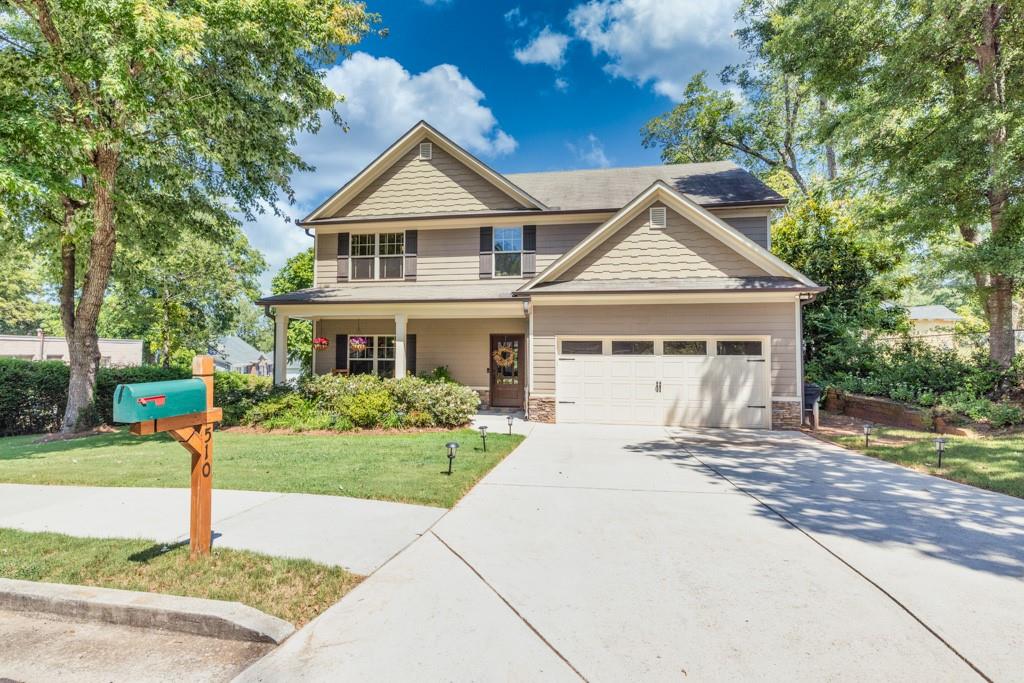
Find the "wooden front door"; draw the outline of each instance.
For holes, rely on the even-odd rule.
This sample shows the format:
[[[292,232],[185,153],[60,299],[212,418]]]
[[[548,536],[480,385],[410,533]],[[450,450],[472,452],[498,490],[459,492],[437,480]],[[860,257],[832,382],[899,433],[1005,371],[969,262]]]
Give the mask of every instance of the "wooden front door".
[[[526,367],[525,342],[525,335],[515,335],[491,334],[490,339],[490,388],[490,404],[495,407],[510,407],[523,408]]]

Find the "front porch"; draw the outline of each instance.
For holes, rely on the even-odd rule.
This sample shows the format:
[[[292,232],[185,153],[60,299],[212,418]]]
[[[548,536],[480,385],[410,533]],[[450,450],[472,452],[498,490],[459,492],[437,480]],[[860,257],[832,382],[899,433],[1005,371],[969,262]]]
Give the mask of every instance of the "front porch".
[[[462,311],[413,309],[387,313],[367,310],[310,312],[278,306],[275,317],[275,383],[283,383],[285,378],[278,368],[283,368],[287,353],[287,323],[293,319],[307,319],[313,322],[313,338],[324,337],[328,348],[313,351],[312,370],[313,374],[375,374],[386,377],[428,374],[441,367],[446,368],[452,379],[473,389],[479,394],[484,407],[524,408],[527,401],[528,363],[528,320],[521,301],[507,303],[496,311],[494,307],[464,306]]]

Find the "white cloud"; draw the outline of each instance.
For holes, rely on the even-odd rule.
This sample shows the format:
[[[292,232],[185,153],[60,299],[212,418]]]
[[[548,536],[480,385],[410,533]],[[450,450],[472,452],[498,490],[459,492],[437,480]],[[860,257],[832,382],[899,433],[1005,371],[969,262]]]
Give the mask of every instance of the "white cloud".
[[[560,92],[566,92],[569,87],[569,83],[566,79],[561,77],[557,77],[554,81],[554,87]]]
[[[488,158],[509,154],[516,149],[517,141],[500,127],[491,109],[483,105],[484,94],[453,65],[443,64],[413,75],[394,59],[359,52],[327,71],[326,84],[346,98],[338,108],[350,131],[346,133],[326,119],[320,133],[299,135],[296,152],[307,162],[316,167],[316,171],[292,176],[297,204],[280,208],[294,219],[303,217],[344,184],[419,120],[423,118],[472,153]],[[277,271],[288,257],[312,244],[299,227],[269,213],[245,226],[252,243],[263,251],[271,267],[265,282]]]
[[[443,5],[451,4],[452,0],[419,0],[424,4],[428,6]]]
[[[607,168],[611,165],[611,161],[606,155],[603,144],[597,136],[591,133],[586,136],[585,142],[577,143],[567,142],[566,147],[578,161],[589,167]]]
[[[525,27],[527,25],[528,21],[523,15],[520,7],[517,6],[507,12],[503,15],[506,22],[510,25],[519,28]]]
[[[612,75],[632,80],[641,86],[651,81],[655,91],[674,99],[679,99],[690,76],[703,68],[716,75],[723,66],[739,58],[738,46],[731,34],[738,0],[592,0],[572,8],[568,16],[576,37],[588,43],[594,55],[604,54],[609,60],[604,69]]]
[[[543,64],[559,70],[564,64],[565,60],[565,53],[570,37],[564,34],[553,31],[546,25],[525,47],[517,48],[514,52],[515,59],[523,64]]]

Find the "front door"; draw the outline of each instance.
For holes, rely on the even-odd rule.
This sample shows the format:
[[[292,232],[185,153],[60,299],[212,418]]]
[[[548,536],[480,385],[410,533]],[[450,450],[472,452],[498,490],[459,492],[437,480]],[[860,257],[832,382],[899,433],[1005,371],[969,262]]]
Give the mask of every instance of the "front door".
[[[510,335],[492,334],[490,338],[490,404],[495,407],[507,407],[522,408],[524,400],[525,360],[525,335]]]

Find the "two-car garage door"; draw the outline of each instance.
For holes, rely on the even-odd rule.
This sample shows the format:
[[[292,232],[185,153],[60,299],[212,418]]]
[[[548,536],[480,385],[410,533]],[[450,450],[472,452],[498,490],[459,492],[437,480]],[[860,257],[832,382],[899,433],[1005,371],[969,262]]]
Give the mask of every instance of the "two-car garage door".
[[[562,422],[768,428],[769,419],[767,338],[618,338],[559,339],[556,366],[556,420]]]

